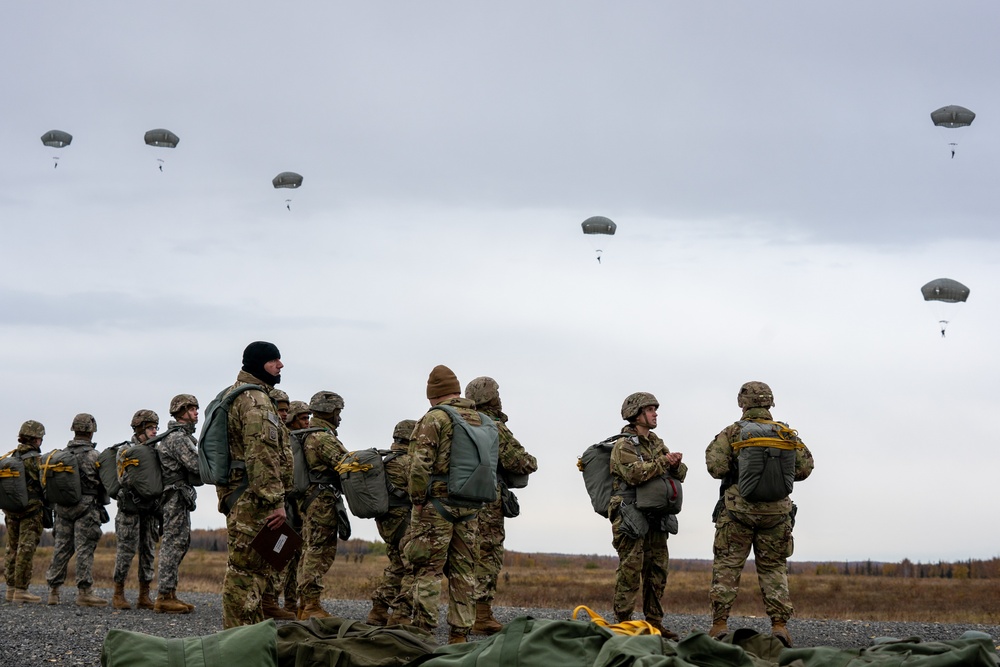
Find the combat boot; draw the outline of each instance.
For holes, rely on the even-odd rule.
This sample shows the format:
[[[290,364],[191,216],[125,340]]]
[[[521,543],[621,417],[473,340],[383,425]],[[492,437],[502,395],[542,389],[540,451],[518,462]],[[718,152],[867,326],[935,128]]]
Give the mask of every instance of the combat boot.
[[[93,594],[90,587],[79,587],[75,603],[77,606],[90,607],[102,607],[108,604],[106,600]],[[52,599],[52,594],[50,592],[49,604],[53,604]],[[58,602],[58,593],[56,588],[56,598]]]
[[[185,614],[191,611],[187,606],[176,599],[173,589],[166,591],[159,591],[153,609],[155,613]]]
[[[387,605],[380,601],[373,601],[373,606],[367,617],[366,622],[368,625],[377,626],[383,626],[387,625],[389,618],[389,609]]]
[[[723,639],[728,633],[727,616],[713,619],[713,623],[708,633],[713,639]]]
[[[500,631],[504,627],[495,618],[492,613],[491,604],[484,602],[476,602],[476,616],[475,621],[471,629],[472,633],[491,635]]]
[[[652,627],[658,631],[663,638],[675,641],[679,640],[679,635],[662,625],[662,619],[655,619],[646,617],[646,620]]]
[[[147,582],[140,581],[139,590],[139,595],[136,607],[140,609],[154,609],[154,602],[149,596],[151,582],[145,581]]]
[[[6,589],[5,599],[8,603],[13,601],[14,590],[12,587],[8,586]]]
[[[293,614],[293,618],[297,618],[297,614],[299,609],[299,606],[296,598],[285,596],[284,601],[283,608],[289,612]]]
[[[31,594],[27,589],[14,589],[12,600],[13,603],[39,603],[42,597]]]
[[[772,622],[772,636],[780,641],[786,647],[791,648],[793,644],[790,634],[787,629],[785,622],[776,620]]]
[[[282,608],[278,604],[276,595],[264,595],[262,598],[262,611],[265,618],[266,619],[295,620],[296,616],[290,612]]]
[[[124,588],[124,583],[120,583],[116,582],[113,596],[112,605],[114,609],[128,610],[133,609],[125,597]]]
[[[307,620],[310,618],[328,618],[332,615],[325,611],[321,605],[319,598],[314,598],[310,599],[304,599],[302,606],[298,613],[298,620]]]
[[[49,605],[58,605],[60,601],[59,586],[51,586],[49,592],[47,603]]]
[[[468,628],[462,628],[451,626],[447,644],[453,644],[466,643],[468,634],[470,629]]]
[[[187,607],[189,611],[194,611],[195,605],[184,601],[179,599],[176,595],[176,589],[173,589],[171,592],[172,599],[176,602],[181,604]]]

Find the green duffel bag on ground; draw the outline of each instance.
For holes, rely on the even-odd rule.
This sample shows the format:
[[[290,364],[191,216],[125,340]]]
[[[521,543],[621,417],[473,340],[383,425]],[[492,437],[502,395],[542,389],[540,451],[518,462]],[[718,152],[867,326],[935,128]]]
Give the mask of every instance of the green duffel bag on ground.
[[[334,617],[282,624],[278,631],[278,659],[280,667],[401,667],[422,656],[431,653],[436,647],[433,635],[416,627],[396,625],[384,627],[372,626],[359,621]]]
[[[277,667],[276,626],[272,619],[257,624],[233,628],[207,636],[167,639],[136,632],[114,629],[109,631],[103,643],[101,655],[101,667]]]

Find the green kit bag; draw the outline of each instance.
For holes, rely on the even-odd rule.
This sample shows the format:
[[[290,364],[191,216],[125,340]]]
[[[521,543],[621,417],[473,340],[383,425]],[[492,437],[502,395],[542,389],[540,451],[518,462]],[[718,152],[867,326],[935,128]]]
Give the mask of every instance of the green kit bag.
[[[113,629],[108,632],[102,645],[101,658],[101,667],[273,667],[277,667],[276,626],[272,619],[257,624],[233,628],[205,636],[167,639],[131,631]]]

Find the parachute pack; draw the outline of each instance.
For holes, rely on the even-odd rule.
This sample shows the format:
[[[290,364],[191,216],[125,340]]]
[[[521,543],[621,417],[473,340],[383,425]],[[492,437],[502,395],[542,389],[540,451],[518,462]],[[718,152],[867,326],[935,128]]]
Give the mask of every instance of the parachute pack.
[[[798,440],[797,432],[784,423],[764,420],[742,420],[736,423],[740,428],[740,440],[731,445],[737,457],[738,477],[737,481],[740,495],[750,502],[770,502],[780,500],[790,495],[793,488],[797,451],[805,446]]]
[[[449,470],[447,478],[448,494],[448,501],[456,505],[474,507],[495,501],[497,497],[497,474],[499,450],[499,433],[495,422],[486,414],[479,412],[482,423],[479,427],[470,424],[451,406],[440,404],[430,410],[441,410],[448,414],[454,426],[452,439]]]
[[[327,430],[319,427],[313,427],[290,431],[290,447],[292,451],[293,465],[293,497],[304,498],[311,483],[318,480],[311,476],[303,448],[304,437],[310,433]]]
[[[40,476],[43,489],[43,495],[47,505],[54,505],[73,506],[82,501],[82,487],[77,456],[68,449],[55,449],[43,458],[40,468]]]
[[[608,510],[612,493],[612,478],[610,470],[610,458],[614,442],[623,436],[622,432],[618,433],[587,448],[578,459],[577,467],[583,474],[585,486],[595,512],[603,517],[608,518]]]
[[[28,491],[26,470],[23,461],[24,455],[20,455],[14,450],[0,457],[0,510],[11,512],[22,512],[26,510],[31,499]],[[35,452],[27,456],[39,456]]]
[[[143,500],[155,500],[163,494],[163,476],[158,454],[156,450],[152,445],[154,438],[140,444],[126,444],[120,448],[117,458],[117,476],[121,489],[133,492]]]
[[[109,446],[101,451],[98,457],[96,465],[101,481],[107,493],[109,498],[116,499],[121,488],[118,476],[117,463],[117,456],[121,447],[129,444],[129,440]]]
[[[209,403],[204,412],[205,420],[198,441],[199,467],[202,481],[207,484],[216,485],[227,485],[229,480],[231,460],[228,436],[228,414],[233,402],[240,393],[251,389],[264,390],[261,385],[246,384],[224,389]]]
[[[373,448],[349,453],[336,469],[340,476],[342,488],[352,514],[359,518],[373,518],[384,515],[389,509],[389,484],[384,468],[383,453]]]

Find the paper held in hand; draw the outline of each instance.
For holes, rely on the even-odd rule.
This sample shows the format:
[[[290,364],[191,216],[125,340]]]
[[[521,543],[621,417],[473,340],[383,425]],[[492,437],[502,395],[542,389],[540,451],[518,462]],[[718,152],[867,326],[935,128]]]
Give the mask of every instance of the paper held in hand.
[[[277,571],[283,570],[301,547],[303,541],[301,536],[286,522],[276,529],[271,529],[265,524],[251,542],[250,546],[267,562]]]

